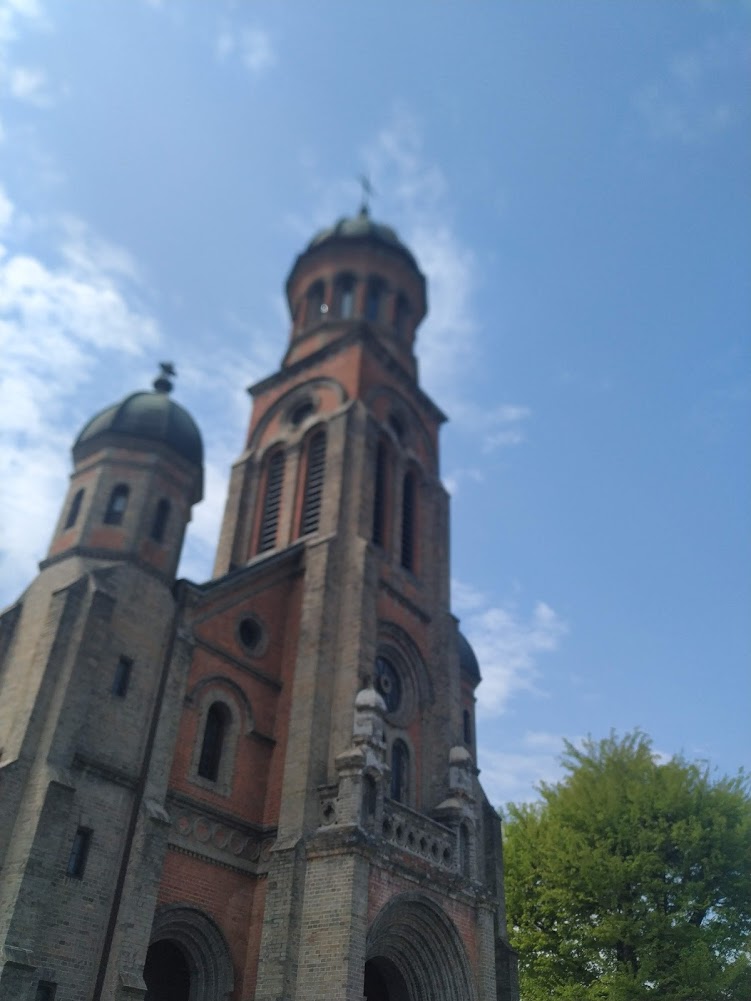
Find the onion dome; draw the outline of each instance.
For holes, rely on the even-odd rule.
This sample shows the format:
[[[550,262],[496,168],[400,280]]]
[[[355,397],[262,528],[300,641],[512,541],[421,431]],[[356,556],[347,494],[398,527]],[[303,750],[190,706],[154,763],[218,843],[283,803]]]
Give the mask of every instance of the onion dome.
[[[181,406],[171,399],[172,383],[168,377],[175,374],[171,365],[163,363],[161,375],[154,381],[154,390],[132,393],[120,402],[105,409],[93,417],[84,427],[78,436],[73,447],[74,456],[107,438],[126,448],[136,438],[165,445],[185,461],[202,470],[203,462],[203,443],[199,429],[190,414]],[[202,493],[202,482],[197,489],[199,499]]]
[[[471,679],[474,685],[478,685],[481,680],[480,670],[477,658],[471,646],[466,638],[461,632],[457,632],[457,644],[461,671]]]

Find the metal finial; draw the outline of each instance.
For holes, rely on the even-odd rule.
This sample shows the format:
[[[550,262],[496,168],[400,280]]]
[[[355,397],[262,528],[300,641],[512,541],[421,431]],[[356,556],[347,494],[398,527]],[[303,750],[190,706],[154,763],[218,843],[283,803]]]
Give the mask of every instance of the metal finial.
[[[362,190],[362,196],[361,200],[360,213],[365,215],[369,215],[369,203],[370,199],[375,193],[374,189],[368,176],[364,174],[359,176],[359,180]]]
[[[173,387],[172,379],[177,375],[174,365],[170,362],[159,362],[160,374],[154,381],[153,386],[156,391],[164,393],[170,393]]]

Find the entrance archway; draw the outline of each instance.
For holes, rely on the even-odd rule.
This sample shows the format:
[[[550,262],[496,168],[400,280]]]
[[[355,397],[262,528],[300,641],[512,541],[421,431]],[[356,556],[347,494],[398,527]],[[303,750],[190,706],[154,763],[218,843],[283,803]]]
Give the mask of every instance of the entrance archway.
[[[377,915],[369,931],[366,944],[365,995],[369,1001],[476,1001],[476,991],[466,951],[456,927],[439,905],[425,895],[406,893],[393,898]]]
[[[148,1001],[228,1001],[234,987],[234,973],[228,946],[221,931],[211,918],[197,909],[182,905],[169,905],[158,908],[152,929],[151,941],[144,970]]]
[[[190,993],[191,981],[189,963],[182,949],[174,942],[167,938],[153,943],[149,948],[144,969],[144,979],[147,988],[146,1001],[190,1001]]]
[[[365,1001],[410,1001],[407,985],[397,967],[391,961],[384,957],[376,957],[367,961],[365,965],[364,990]]]

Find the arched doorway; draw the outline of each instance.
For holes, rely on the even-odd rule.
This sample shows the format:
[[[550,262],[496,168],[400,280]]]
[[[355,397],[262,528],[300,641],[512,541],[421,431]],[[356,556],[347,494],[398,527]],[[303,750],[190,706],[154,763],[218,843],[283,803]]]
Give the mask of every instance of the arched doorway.
[[[373,922],[367,936],[364,978],[364,994],[369,1001],[476,1001],[475,987],[466,951],[456,927],[439,905],[422,894],[405,893],[394,898],[384,906]]]
[[[365,965],[364,990],[365,1001],[410,1001],[408,990],[404,979],[396,966],[388,959],[384,957],[376,957],[367,961]]]
[[[190,989],[191,983],[189,963],[182,949],[174,942],[168,939],[162,939],[152,944],[149,948],[144,969],[144,979],[147,988],[146,1001],[190,1001]]]
[[[148,1001],[228,1001],[234,986],[234,973],[231,957],[224,935],[211,918],[197,909],[179,904],[157,908],[144,970]]]

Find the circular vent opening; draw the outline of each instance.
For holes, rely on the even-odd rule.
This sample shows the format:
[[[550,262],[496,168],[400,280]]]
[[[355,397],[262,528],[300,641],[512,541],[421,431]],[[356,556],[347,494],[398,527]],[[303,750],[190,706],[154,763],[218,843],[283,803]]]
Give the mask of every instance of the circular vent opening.
[[[240,643],[247,653],[258,653],[263,643],[264,635],[263,630],[260,624],[256,619],[248,617],[241,620],[238,627],[238,636]]]

